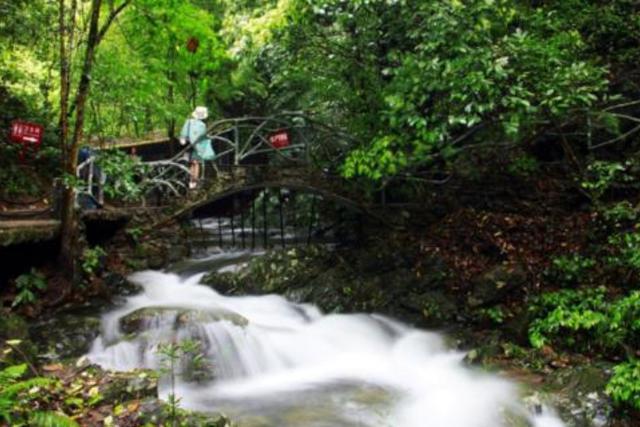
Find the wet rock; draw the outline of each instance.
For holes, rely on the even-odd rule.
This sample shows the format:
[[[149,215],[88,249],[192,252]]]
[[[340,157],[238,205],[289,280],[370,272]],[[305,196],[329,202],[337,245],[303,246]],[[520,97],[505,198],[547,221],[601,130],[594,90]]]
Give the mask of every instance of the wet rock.
[[[354,283],[343,276],[338,270],[333,269],[327,271],[324,275],[318,276],[307,282],[308,284],[306,293],[300,293],[297,297],[305,296],[306,301],[300,299],[299,302],[310,302],[316,304],[323,310],[329,312],[341,312],[345,311],[345,305],[349,304],[353,299],[354,290],[357,289]],[[290,291],[286,293],[288,297],[292,295]]]
[[[28,325],[25,319],[18,315],[11,313],[3,313],[0,316],[0,338],[4,340],[15,339],[22,340],[28,338]]]
[[[170,319],[174,325],[174,329],[202,323],[222,321],[228,321],[238,326],[246,326],[249,320],[238,314],[230,311],[218,309],[204,310],[191,310],[179,308],[163,307],[147,307],[135,311],[120,319],[120,328],[126,334],[137,334],[145,331],[149,325]]]
[[[232,427],[231,421],[223,415],[216,413],[209,414],[198,412],[187,412],[181,409],[178,412],[175,422],[170,417],[170,411],[167,404],[157,399],[151,398],[147,398],[142,401],[139,408],[140,416],[140,420],[144,425],[163,426],[175,425],[201,427]]]
[[[99,317],[80,314],[67,313],[58,315],[54,318],[50,319],[34,324],[30,329],[30,334],[33,341],[36,345],[41,358],[51,361],[60,360],[79,357],[88,351],[93,341],[99,335],[101,322]]]
[[[470,365],[485,365],[493,358],[502,354],[503,350],[498,334],[491,334],[491,335],[483,337],[482,342],[479,344],[465,355],[464,362]]]
[[[429,291],[419,294],[411,293],[401,298],[400,303],[402,307],[413,313],[418,313],[422,315],[422,325],[434,327],[441,326],[445,323],[454,319],[458,310],[454,300],[441,291]]]
[[[551,386],[554,391],[549,397],[568,427],[603,427],[609,425],[613,409],[611,400],[603,391],[609,379],[609,367],[605,365],[581,365],[556,371],[551,381]]]
[[[25,319],[13,313],[4,312],[0,314],[0,343],[5,344],[6,341],[11,341],[13,344],[9,347],[5,345],[1,347],[8,352],[2,354],[2,361],[8,365],[15,364],[20,364],[25,362],[24,357],[30,360],[34,360],[37,356],[38,350],[34,343],[30,339],[28,329],[28,325]]]
[[[526,272],[521,266],[511,266],[499,265],[482,275],[478,280],[473,283],[473,288],[467,301],[470,307],[476,307],[503,302],[504,298],[511,292],[519,288],[526,283],[527,277]]]
[[[115,402],[124,402],[136,399],[136,400],[148,398],[156,398],[158,391],[158,381],[157,374],[152,371],[139,370],[131,372],[112,373],[107,377],[107,381],[101,386],[101,392],[106,401]]]
[[[286,293],[286,297],[291,301],[298,303],[302,303],[307,302],[313,300],[314,287],[309,285],[303,287],[290,290]]]
[[[512,341],[520,345],[529,345],[529,328],[531,321],[531,315],[529,311],[525,309],[523,309],[513,314],[513,316],[508,319],[504,326],[505,335]]]
[[[176,243],[169,246],[167,250],[167,261],[171,263],[180,261],[189,255],[189,251],[186,245],[181,245]]]
[[[311,246],[271,252],[263,257],[252,259],[247,267],[235,274],[213,272],[204,277],[204,282],[219,292],[226,294],[255,294],[278,293],[295,302],[313,303],[326,312],[378,312],[391,315],[422,326],[437,325],[455,317],[456,303],[439,290],[448,273],[444,263],[436,258],[420,259],[421,273],[412,268],[418,263],[414,250],[398,248],[386,250],[379,248],[369,248],[356,251],[334,251],[321,247]]]
[[[147,258],[147,264],[150,269],[152,269],[156,270],[161,269],[165,266],[166,262],[164,257],[161,255],[154,255]]]
[[[226,295],[232,295],[236,293],[240,286],[239,282],[236,278],[236,274],[230,272],[222,273],[215,272],[207,275],[200,281],[204,284],[209,285],[213,289],[219,293]]]
[[[129,296],[137,294],[142,291],[142,287],[127,280],[125,276],[117,273],[107,272],[109,273],[105,273],[104,278],[105,284],[113,294],[121,296]]]

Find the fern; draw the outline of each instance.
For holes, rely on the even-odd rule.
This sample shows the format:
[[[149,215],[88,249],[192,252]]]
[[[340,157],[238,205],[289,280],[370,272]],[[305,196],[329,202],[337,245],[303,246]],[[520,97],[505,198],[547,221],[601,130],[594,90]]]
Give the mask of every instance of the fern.
[[[72,419],[65,415],[54,412],[48,411],[50,412],[36,412],[31,415],[29,419],[29,425],[35,427],[79,427],[79,425]]]
[[[18,419],[22,419],[25,412],[24,403],[31,400],[34,396],[30,396],[28,392],[35,388],[41,388],[48,387],[57,383],[55,380],[46,378],[38,377],[22,380],[20,379],[26,374],[27,368],[26,364],[10,366],[0,371],[0,420],[4,420],[8,425],[12,425]],[[70,424],[36,424],[36,422],[30,422],[29,425],[45,425],[55,427],[68,425]],[[38,420],[54,419],[56,417],[42,418],[37,412]]]
[[[0,387],[2,387],[5,383],[10,381],[14,381],[22,377],[26,372],[27,368],[27,364],[16,365],[10,366],[1,371],[0,372]]]
[[[22,381],[3,387],[0,391],[0,396],[7,398],[11,398],[24,391],[27,391],[35,387],[47,387],[56,383],[54,380],[46,378],[38,377]]]

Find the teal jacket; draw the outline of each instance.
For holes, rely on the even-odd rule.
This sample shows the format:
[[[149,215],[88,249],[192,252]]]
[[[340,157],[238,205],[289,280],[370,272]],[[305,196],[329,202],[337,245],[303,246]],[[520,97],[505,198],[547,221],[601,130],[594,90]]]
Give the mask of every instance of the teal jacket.
[[[207,131],[205,123],[203,121],[195,119],[188,119],[183,126],[179,137],[186,139],[190,144],[194,146],[193,149],[192,159],[201,161],[212,160],[215,158],[215,153],[212,147],[212,141],[207,136]]]

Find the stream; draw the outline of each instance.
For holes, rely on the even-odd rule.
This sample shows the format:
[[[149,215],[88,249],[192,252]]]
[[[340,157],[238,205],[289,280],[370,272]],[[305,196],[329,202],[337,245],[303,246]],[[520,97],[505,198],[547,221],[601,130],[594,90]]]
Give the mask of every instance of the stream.
[[[91,361],[111,370],[156,369],[160,367],[159,345],[188,339],[199,342],[208,363],[211,380],[189,381],[178,375],[174,390],[167,380],[161,381],[160,394],[165,400],[172,391],[180,398],[181,407],[206,412],[223,412],[240,426],[305,427],[486,427],[509,426],[558,427],[564,425],[548,407],[538,408],[536,415],[521,403],[518,384],[498,376],[471,369],[463,363],[464,353],[448,348],[441,334],[416,329],[392,319],[374,314],[324,314],[314,305],[292,303],[279,295],[227,297],[199,283],[205,271],[235,271],[256,253],[225,252],[182,263],[167,271],[146,271],[133,274],[129,279],[142,287],[143,292],[128,298],[122,306],[102,316],[102,333],[94,342],[88,356]]]

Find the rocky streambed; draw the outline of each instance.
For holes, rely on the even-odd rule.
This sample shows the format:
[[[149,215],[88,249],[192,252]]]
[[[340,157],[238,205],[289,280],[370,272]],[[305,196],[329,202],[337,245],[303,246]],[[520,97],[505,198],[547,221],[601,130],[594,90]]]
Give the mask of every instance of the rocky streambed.
[[[539,407],[545,402],[555,407],[566,425],[578,427],[633,426],[634,421],[616,411],[611,399],[603,392],[611,374],[614,363],[604,360],[593,360],[577,354],[558,353],[548,347],[536,351],[529,346],[527,333],[530,320],[521,288],[527,278],[522,269],[497,265],[475,279],[467,290],[450,286],[453,273],[441,258],[419,256],[415,248],[383,244],[362,250],[330,250],[320,247],[308,247],[277,251],[255,259],[241,270],[234,272],[211,272],[203,277],[202,282],[227,295],[260,294],[280,294],[300,303],[312,302],[328,313],[377,312],[399,319],[417,327],[445,332],[449,345],[466,353],[465,363],[514,379],[525,385],[528,405]],[[496,319],[491,311],[497,307],[501,317]]]
[[[462,291],[449,286],[450,271],[444,262],[436,257],[418,257],[411,248],[344,250],[310,246],[272,252],[258,257],[245,253],[236,256],[214,255],[174,266],[179,281],[191,277],[226,297],[279,294],[295,304],[314,303],[323,313],[381,313],[416,327],[445,332],[446,340],[443,344],[462,353],[465,364],[515,380],[522,385],[523,404],[533,413],[545,411],[544,407],[555,407],[566,426],[633,426],[626,418],[617,418],[612,405],[603,391],[610,374],[611,363],[587,360],[574,355],[558,354],[551,349],[532,351],[526,344],[527,315],[517,310],[518,283],[524,280],[520,270],[498,266],[477,279],[472,288]],[[162,325],[174,336],[180,331],[192,331],[204,324],[223,323],[243,330],[251,320],[237,311],[167,303],[125,308],[132,299],[116,298],[116,305],[94,304],[60,313],[27,328],[18,318],[4,319],[0,324],[3,337],[21,338],[24,350],[46,374],[68,379],[89,372],[81,392],[83,404],[74,409],[82,421],[94,416],[110,422],[120,420],[122,425],[134,425],[144,419],[132,415],[140,413],[159,422],[166,413],[158,395],[166,396],[168,392],[158,389],[157,365],[149,365],[150,370],[134,370],[128,373],[115,373],[98,367],[82,356],[91,350],[99,334],[105,335],[104,313],[121,310],[116,322],[122,336],[110,338],[121,342],[150,341],[149,325]],[[386,392],[373,384],[372,388],[334,389],[332,395],[358,406],[362,395],[382,397],[381,412],[389,400],[383,397]],[[309,412],[292,406],[286,410],[291,425],[312,425],[323,420],[318,411],[332,411],[328,402]],[[265,400],[254,404],[245,425],[270,425],[264,407],[281,408],[281,402]],[[217,415],[202,415],[192,412],[193,425],[224,425],[228,422]],[[508,314],[498,324],[487,310],[496,306],[508,307]],[[130,286],[120,292],[133,296],[143,291],[139,286]],[[94,384],[98,384],[99,402],[89,404]],[[303,310],[298,315],[314,318],[316,313]],[[198,390],[188,385],[183,390],[186,396]],[[141,378],[152,378],[153,382],[140,385]],[[192,409],[200,411],[208,405],[193,405]],[[234,372],[235,366],[226,366],[227,372]],[[137,362],[125,368],[140,368]],[[313,393],[304,399],[318,399]],[[249,391],[240,387],[238,393]],[[235,412],[232,404],[226,408]],[[544,422],[540,414],[537,422]]]

